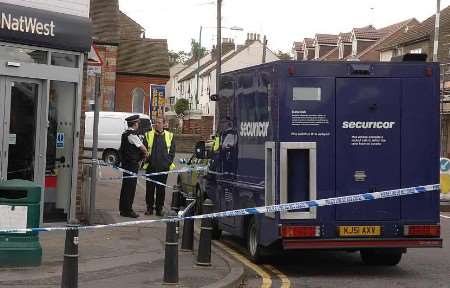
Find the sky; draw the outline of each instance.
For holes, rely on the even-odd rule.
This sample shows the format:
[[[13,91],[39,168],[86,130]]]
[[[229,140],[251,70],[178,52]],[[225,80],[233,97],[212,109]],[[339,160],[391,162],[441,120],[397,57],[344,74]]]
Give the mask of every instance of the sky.
[[[434,14],[436,10],[436,0],[315,0],[311,1],[299,0],[223,0],[222,21],[222,27],[241,27],[244,31],[234,31],[223,28],[222,37],[234,38],[237,45],[244,42],[248,33],[257,33],[267,36],[269,48],[275,51],[279,50],[289,52],[294,41],[299,41],[306,37],[314,38],[315,33],[336,34],[340,32],[350,32],[353,27],[361,27],[371,24],[379,28],[411,18],[422,21]],[[182,50],[188,52],[192,37],[198,41],[200,26],[204,27],[202,34],[202,46],[210,49],[215,42],[216,32],[216,0],[119,0],[120,9],[144,27],[146,31],[146,38],[162,38],[168,40],[169,50],[178,51]],[[450,5],[450,0],[441,0],[441,9]]]

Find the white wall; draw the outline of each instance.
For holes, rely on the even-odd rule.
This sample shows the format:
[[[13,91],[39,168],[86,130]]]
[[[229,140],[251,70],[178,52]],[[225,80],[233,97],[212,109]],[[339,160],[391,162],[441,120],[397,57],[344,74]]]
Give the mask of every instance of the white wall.
[[[181,82],[178,81],[184,78],[184,77],[195,70],[198,66],[198,62],[196,62],[188,67],[182,71],[172,76],[172,73],[171,75],[171,79],[173,82],[173,88],[174,86],[173,92],[176,99],[175,101],[182,98],[189,99],[188,94],[189,81],[185,81]],[[200,66],[206,63],[211,60],[211,54],[207,54],[207,55],[201,58],[200,61]],[[191,87],[191,93],[193,93],[192,88],[194,87]]]
[[[36,0],[0,0],[0,2],[5,3],[27,7],[46,10],[61,13],[79,16],[88,18],[89,16],[90,0]]]
[[[168,99],[171,97],[175,97],[176,91],[176,85],[177,83],[176,78],[176,74],[184,68],[185,68],[185,65],[179,63],[170,67],[170,78],[167,84],[166,85],[166,94]]]
[[[393,50],[386,50],[388,51],[384,51],[380,53],[380,61],[382,61],[386,62],[391,61],[391,59],[393,55]]]

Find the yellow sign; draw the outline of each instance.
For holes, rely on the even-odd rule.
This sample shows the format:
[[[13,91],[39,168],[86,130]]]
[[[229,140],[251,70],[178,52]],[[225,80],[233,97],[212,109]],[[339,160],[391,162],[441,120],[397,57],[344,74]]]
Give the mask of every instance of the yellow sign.
[[[377,236],[381,236],[381,226],[339,226],[339,236],[344,237],[358,237]]]
[[[444,194],[450,194],[450,160],[446,158],[440,158],[440,177],[441,193]]]

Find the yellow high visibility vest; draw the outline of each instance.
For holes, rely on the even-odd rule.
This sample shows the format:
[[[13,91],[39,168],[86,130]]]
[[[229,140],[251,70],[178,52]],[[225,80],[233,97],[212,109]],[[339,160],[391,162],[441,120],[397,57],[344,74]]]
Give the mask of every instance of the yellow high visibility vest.
[[[155,134],[155,130],[152,129],[151,131],[145,133],[145,135],[147,142],[148,148],[147,146],[148,156],[151,156],[153,143],[154,141]],[[168,153],[170,153],[170,149],[173,139],[173,133],[172,133],[168,131],[164,131],[164,135],[165,141],[167,147]],[[171,170],[172,170],[177,166],[173,163],[172,162],[169,168]],[[143,169],[147,169],[149,164],[148,162],[143,165]]]
[[[215,152],[219,150],[220,146],[220,136],[216,135],[218,136],[215,136],[213,144],[213,151]]]

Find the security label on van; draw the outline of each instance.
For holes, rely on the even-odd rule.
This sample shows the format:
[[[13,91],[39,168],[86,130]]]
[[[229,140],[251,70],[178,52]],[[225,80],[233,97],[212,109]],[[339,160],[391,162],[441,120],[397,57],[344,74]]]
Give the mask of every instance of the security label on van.
[[[267,137],[268,133],[269,122],[241,122],[240,131],[240,136],[255,137]]]
[[[65,137],[63,132],[59,132],[57,133],[56,142],[56,148],[61,149],[65,148],[64,147]]]

